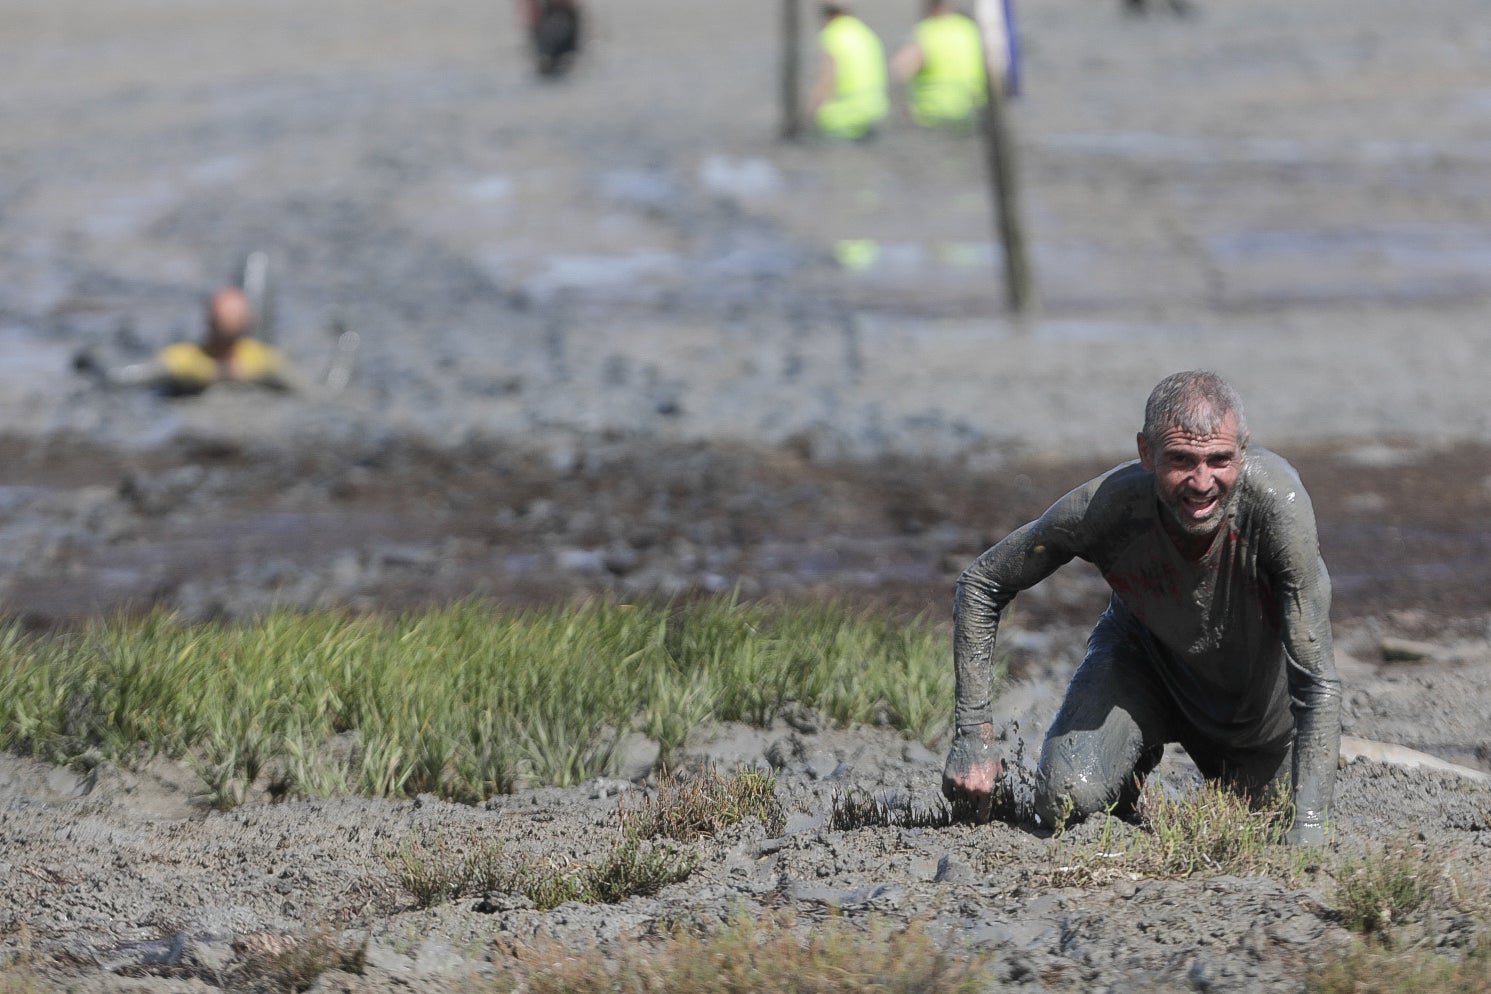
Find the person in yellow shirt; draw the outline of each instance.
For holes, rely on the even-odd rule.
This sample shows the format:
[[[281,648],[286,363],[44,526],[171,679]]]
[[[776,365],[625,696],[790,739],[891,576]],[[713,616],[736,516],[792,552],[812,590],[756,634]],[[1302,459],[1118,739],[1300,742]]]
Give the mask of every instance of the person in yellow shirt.
[[[816,83],[809,99],[808,109],[820,131],[830,137],[845,140],[858,140],[870,137],[889,111],[888,81],[884,47],[876,33],[840,3],[826,2],[819,7],[824,26],[819,32],[820,66]]]
[[[156,357],[165,381],[180,393],[198,392],[217,382],[239,382],[284,387],[284,356],[271,346],[246,334],[252,323],[252,313],[247,295],[235,286],[218,290],[209,300],[207,334],[200,343],[180,342],[166,346]]]
[[[959,12],[950,0],[927,0],[924,18],[916,24],[912,36],[894,55],[890,64],[891,73],[898,83],[906,84],[909,106],[913,118],[919,125],[964,130],[973,128],[988,98],[988,77],[983,40],[977,25],[971,18]]]
[[[206,334],[200,342],[178,342],[166,346],[151,360],[111,370],[101,368],[85,355],[75,362],[80,371],[95,372],[107,384],[120,386],[152,386],[174,395],[200,393],[216,383],[245,383],[283,389],[293,386],[283,353],[266,343],[248,335],[254,321],[249,296],[239,287],[225,287],[212,294],[208,301]]]

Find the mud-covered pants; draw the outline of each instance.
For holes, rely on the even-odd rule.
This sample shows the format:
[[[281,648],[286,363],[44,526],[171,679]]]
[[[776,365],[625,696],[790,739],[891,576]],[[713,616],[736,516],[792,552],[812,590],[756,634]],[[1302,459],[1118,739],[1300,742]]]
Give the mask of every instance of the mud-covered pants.
[[[1259,801],[1285,786],[1291,767],[1292,742],[1275,749],[1238,749],[1212,740],[1197,729],[1176,704],[1157,670],[1162,649],[1142,626],[1110,609],[1103,614],[1090,636],[1086,656],[1073,677],[1063,703],[1045,738],[1037,774],[1036,809],[1043,823],[1052,826],[1112,808],[1119,815],[1129,814],[1147,776],[1160,763],[1166,743],[1180,742],[1205,778],[1219,780]]]

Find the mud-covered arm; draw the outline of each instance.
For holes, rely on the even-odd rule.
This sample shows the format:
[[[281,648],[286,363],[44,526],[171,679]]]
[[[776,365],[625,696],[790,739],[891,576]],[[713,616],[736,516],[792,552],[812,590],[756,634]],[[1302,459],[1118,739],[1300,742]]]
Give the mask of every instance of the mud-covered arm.
[[[1068,493],[1035,521],[1016,529],[962,572],[953,601],[953,668],[956,692],[953,709],[953,741],[942,769],[942,793],[953,805],[953,817],[988,821],[1004,761],[994,747],[994,639],[999,633],[999,618],[1017,593],[1031,588],[1077,556],[1088,557],[1086,536],[1091,533],[1089,514],[1104,477],[1099,477]]]
[[[1287,653],[1288,685],[1295,722],[1295,740],[1292,771],[1294,823],[1289,835],[1291,842],[1317,845],[1325,843],[1324,830],[1332,799],[1339,755],[1341,690],[1335,667],[1330,619],[1331,589],[1329,575],[1319,553],[1313,508],[1302,487],[1286,495],[1287,512],[1279,520],[1276,575],[1283,642]]]
[[[1017,592],[1034,585],[1076,554],[1069,522],[1073,510],[1060,501],[1039,520],[1021,527],[979,557],[958,579],[954,604],[955,728],[942,779],[942,791],[952,804],[955,817],[986,821],[990,815],[996,784],[1004,766],[994,747],[993,714],[994,646],[1001,614]]]
[[[1026,524],[978,557],[961,575],[956,585],[954,608],[955,727],[959,729],[992,722],[995,641],[1003,611],[1018,592],[1034,586],[1078,554],[1074,534],[1073,509],[1058,503],[1037,521]]]

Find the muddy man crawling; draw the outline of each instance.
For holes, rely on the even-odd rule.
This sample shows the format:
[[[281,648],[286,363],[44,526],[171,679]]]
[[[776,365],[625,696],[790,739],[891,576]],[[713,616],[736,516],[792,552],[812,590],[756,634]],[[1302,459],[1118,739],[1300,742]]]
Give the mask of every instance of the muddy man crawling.
[[[1276,453],[1250,446],[1243,406],[1235,391],[1214,373],[1193,371],[1167,376],[1150,393],[1137,443],[1139,457],[1079,487],[981,555],[959,578],[955,598],[955,734],[943,775],[943,791],[961,815],[987,819],[1003,764],[994,747],[993,652],[1000,615],[1018,592],[1032,587],[1075,557],[1094,563],[1113,591],[1043,744],[1036,777],[1035,811],[1046,825],[1132,805],[1167,743],[1180,742],[1203,774],[1260,800],[1289,785],[1292,815],[1290,842],[1322,845],[1336,772],[1340,735],[1340,686],[1335,671],[1329,618],[1331,585],[1319,552],[1313,507],[1294,469]]]

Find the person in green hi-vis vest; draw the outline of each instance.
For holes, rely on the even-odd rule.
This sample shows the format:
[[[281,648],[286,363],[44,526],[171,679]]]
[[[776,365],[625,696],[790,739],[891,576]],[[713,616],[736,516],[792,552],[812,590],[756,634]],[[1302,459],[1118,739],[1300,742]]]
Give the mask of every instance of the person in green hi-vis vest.
[[[950,0],[927,0],[925,17],[915,26],[911,39],[895,53],[890,64],[892,74],[898,82],[907,84],[910,110],[915,123],[928,127],[972,128],[988,98],[988,80],[983,42],[977,23],[956,9]]]
[[[888,75],[883,44],[873,30],[839,3],[825,2],[820,7],[823,26],[819,34],[821,57],[818,78],[809,100],[809,111],[820,131],[830,137],[847,140],[868,138],[889,112]]]

